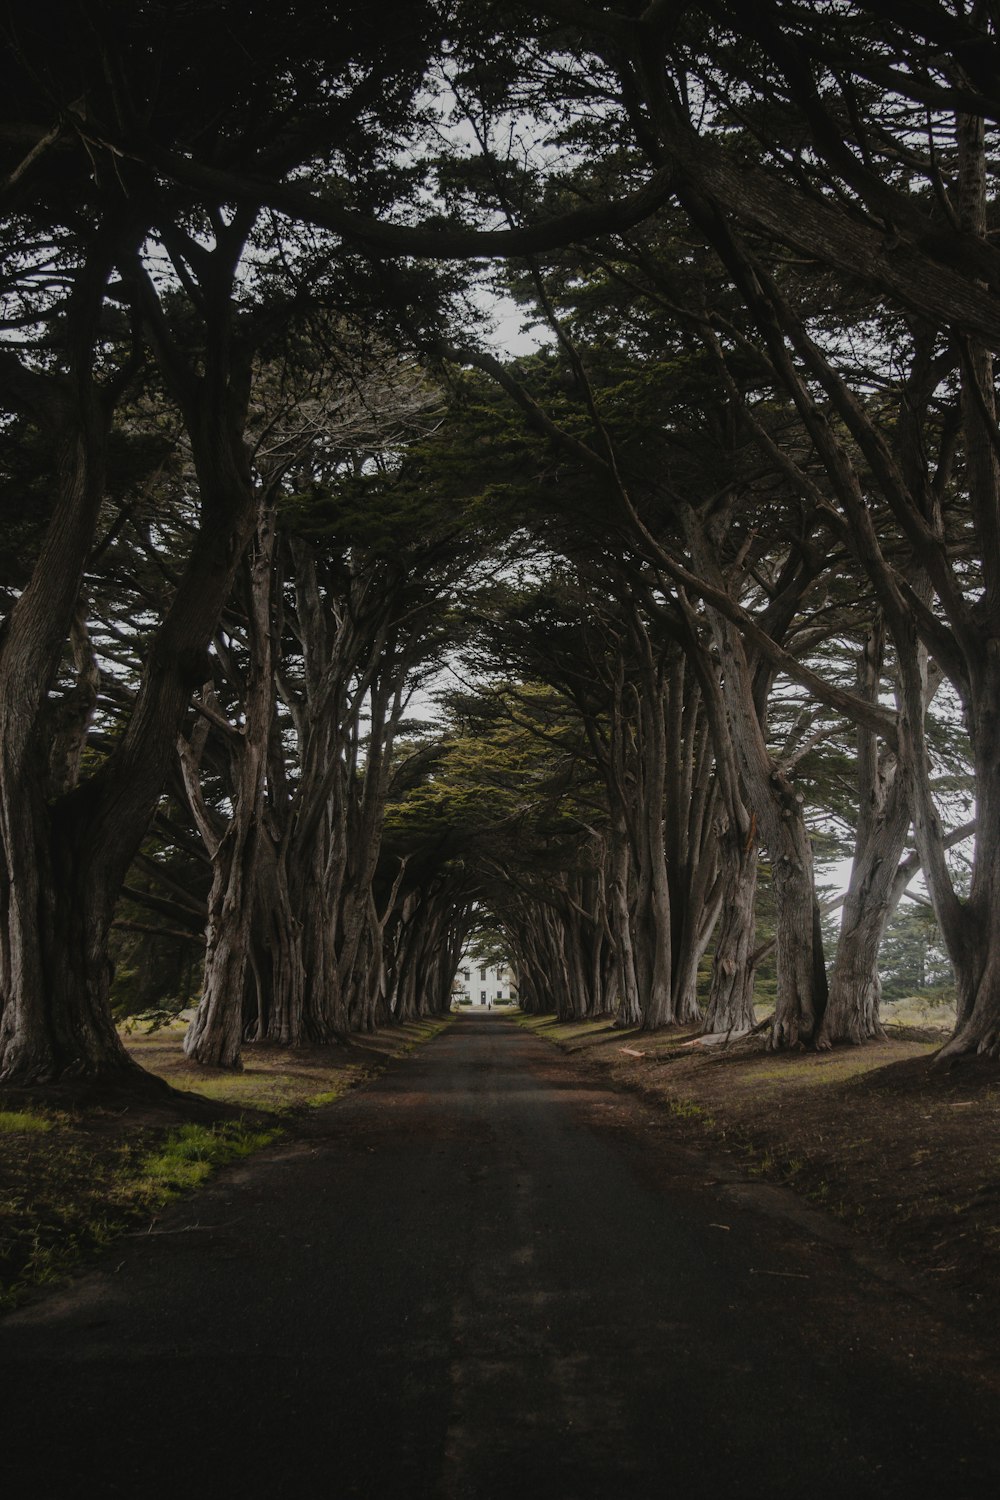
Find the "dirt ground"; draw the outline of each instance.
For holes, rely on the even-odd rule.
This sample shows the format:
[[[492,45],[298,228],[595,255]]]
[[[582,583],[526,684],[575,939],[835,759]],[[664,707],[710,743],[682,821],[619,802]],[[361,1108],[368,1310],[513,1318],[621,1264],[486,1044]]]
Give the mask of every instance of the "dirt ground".
[[[187,1185],[180,1173],[173,1179],[155,1165],[159,1153],[180,1133],[195,1127],[216,1134],[227,1156],[240,1155],[255,1133],[307,1133],[310,1113],[378,1073],[388,1059],[403,1054],[441,1029],[441,1022],[416,1023],[352,1040],[346,1046],[294,1052],[275,1047],[250,1047],[242,1073],[203,1069],[188,1062],[180,1046],[187,1026],[181,1020],[150,1032],[139,1029],[123,1034],[127,1047],[151,1076],[141,1088],[95,1089],[72,1085],[36,1091],[0,1087],[0,1311],[17,1304],[28,1293],[62,1278],[117,1235],[154,1222],[158,1211]]]
[[[933,1058],[944,1037],[940,1031],[899,1027],[884,1042],[821,1053],[773,1054],[750,1042],[726,1050],[688,1045],[697,1033],[677,1030],[651,1036],[613,1030],[606,1021],[561,1026],[550,1017],[523,1017],[521,1023],[594,1068],[617,1087],[634,1091],[669,1114],[671,1133],[688,1144],[710,1141],[724,1147],[750,1175],[781,1182],[848,1222],[929,1288],[952,1295],[962,1308],[995,1327],[1000,1304],[1000,1070],[995,1061],[966,1061],[947,1070],[934,1067]]]

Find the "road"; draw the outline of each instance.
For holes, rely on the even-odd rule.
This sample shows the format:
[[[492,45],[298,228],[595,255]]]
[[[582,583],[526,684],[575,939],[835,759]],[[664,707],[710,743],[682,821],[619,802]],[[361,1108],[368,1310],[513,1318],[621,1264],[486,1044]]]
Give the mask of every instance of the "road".
[[[742,1184],[732,1164],[671,1145],[668,1121],[495,1013],[462,1017],[445,1033],[323,1113],[315,1137],[265,1152],[173,1208],[150,1234],[120,1239],[97,1267],[64,1290],[7,1318],[0,1327],[0,1414],[4,1492],[27,1500],[74,1497],[342,1497],[466,1500],[613,1500],[643,1497],[995,1496],[998,1492],[997,1372],[942,1318],[884,1274],[846,1234],[778,1189]]]

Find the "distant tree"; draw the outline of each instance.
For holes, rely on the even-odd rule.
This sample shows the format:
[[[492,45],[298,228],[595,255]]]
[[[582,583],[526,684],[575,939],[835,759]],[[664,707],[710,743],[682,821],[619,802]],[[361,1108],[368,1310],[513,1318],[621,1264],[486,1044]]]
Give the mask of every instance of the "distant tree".
[[[883,994],[889,1001],[929,991],[950,999],[954,994],[954,977],[932,909],[923,901],[903,901],[888,924],[880,952],[880,965]]]

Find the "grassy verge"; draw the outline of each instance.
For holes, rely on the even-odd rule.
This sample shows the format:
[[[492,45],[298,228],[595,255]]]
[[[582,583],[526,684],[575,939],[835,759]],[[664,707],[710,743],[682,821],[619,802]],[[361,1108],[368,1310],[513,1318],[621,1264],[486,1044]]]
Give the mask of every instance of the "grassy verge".
[[[123,1182],[123,1193],[146,1208],[157,1208],[204,1182],[217,1168],[250,1155],[275,1141],[282,1132],[278,1130],[253,1130],[241,1122],[211,1126],[187,1124],[169,1133],[159,1146],[139,1159],[135,1176]]]
[[[197,1188],[219,1168],[262,1149],[283,1134],[296,1134],[323,1108],[442,1030],[447,1019],[414,1023],[353,1040],[345,1047],[296,1051],[265,1047],[248,1049],[244,1071],[233,1073],[201,1069],[184,1058],[182,1021],[149,1033],[138,1027],[123,1038],[141,1066],[180,1092],[160,1098],[61,1099],[57,1108],[43,1091],[28,1098],[19,1091],[0,1089],[0,1311],[9,1309],[32,1292],[62,1279],[128,1227],[153,1220],[170,1201]]]
[[[945,1072],[931,1064],[945,1033],[941,1027],[895,1028],[886,1041],[820,1053],[771,1054],[757,1047],[703,1050],[689,1045],[697,1032],[678,1030],[648,1035],[612,1029],[607,1022],[560,1024],[551,1017],[520,1016],[520,1025],[580,1060],[616,1087],[636,1092],[659,1109],[672,1136],[685,1145],[711,1143],[729,1153],[747,1175],[783,1183],[852,1224],[929,1285],[947,1287],[977,1312],[1000,1311],[1000,1073],[996,1063],[972,1060]]]

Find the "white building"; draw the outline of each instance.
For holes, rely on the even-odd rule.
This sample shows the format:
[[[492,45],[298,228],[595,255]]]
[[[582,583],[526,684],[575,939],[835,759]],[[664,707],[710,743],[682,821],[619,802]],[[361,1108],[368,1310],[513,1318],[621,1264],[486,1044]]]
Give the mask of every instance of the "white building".
[[[469,954],[464,954],[452,986],[452,1003],[470,1002],[475,1006],[485,1006],[517,999],[513,971],[506,965],[497,966],[483,963]]]

